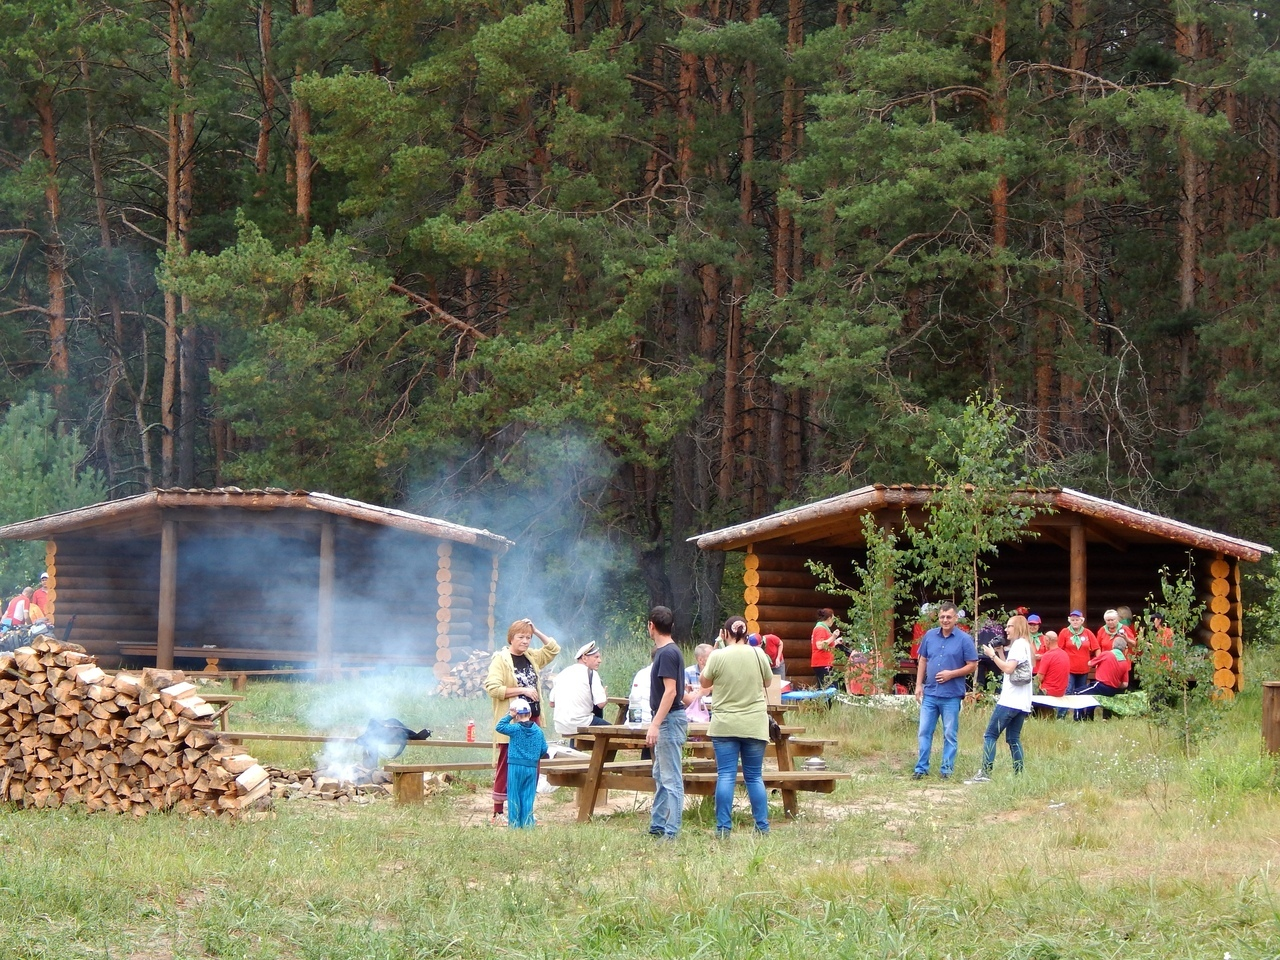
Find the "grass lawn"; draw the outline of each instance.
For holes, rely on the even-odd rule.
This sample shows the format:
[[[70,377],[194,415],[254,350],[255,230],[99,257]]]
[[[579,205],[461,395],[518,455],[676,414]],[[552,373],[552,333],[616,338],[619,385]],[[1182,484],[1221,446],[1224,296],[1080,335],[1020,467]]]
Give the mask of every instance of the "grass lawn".
[[[1199,958],[1280,958],[1280,898],[1272,882],[1280,867],[1280,810],[1275,763],[1261,752],[1260,683],[1254,681],[1191,760],[1143,719],[1085,723],[1030,720],[1024,732],[1029,769],[1014,779],[1003,744],[992,784],[909,780],[915,745],[914,718],[860,707],[812,708],[793,715],[815,735],[840,738],[827,762],[855,775],[830,795],[800,794],[801,818],[785,823],[776,797],[773,835],[754,838],[740,793],[741,828],[725,843],[713,839],[710,807],[691,800],[683,835],[674,846],[651,842],[639,797],[614,794],[614,814],[584,826],[573,824],[571,790],[538,798],[539,829],[516,833],[487,825],[487,777],[467,778],[419,807],[278,802],[267,819],[234,823],[160,815],[138,820],[65,810],[22,811],[0,806],[0,960],[241,958],[626,957],[797,958]],[[232,712],[238,729],[302,730],[343,723],[357,731],[368,704],[347,701],[349,689],[262,682]],[[489,730],[488,701],[436,701],[406,688],[383,698],[381,712],[456,738],[471,717],[483,737]],[[966,708],[961,723],[960,777],[975,769],[987,710]],[[310,764],[310,747],[249,744],[260,760],[295,766]],[[1250,678],[1280,677],[1277,658],[1267,653],[1250,658]]]

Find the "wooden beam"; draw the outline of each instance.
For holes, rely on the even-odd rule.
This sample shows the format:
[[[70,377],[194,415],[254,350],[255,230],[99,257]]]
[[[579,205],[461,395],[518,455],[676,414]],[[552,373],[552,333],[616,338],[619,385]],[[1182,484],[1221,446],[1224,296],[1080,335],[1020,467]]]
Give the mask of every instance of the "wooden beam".
[[[1087,616],[1087,544],[1085,530],[1083,524],[1076,524],[1070,528],[1070,564],[1069,589],[1070,609],[1078,609]]]
[[[335,572],[335,525],[333,520],[327,518],[321,525],[320,532],[316,658],[321,667],[331,666],[333,646],[333,619]]]
[[[161,527],[160,582],[158,604],[158,618],[156,666],[161,669],[173,669],[174,643],[177,608],[178,527],[175,521],[165,520]]]
[[[1095,524],[1084,524],[1085,530],[1096,539],[1111,547],[1119,552],[1126,553],[1130,544],[1113,536]]]
[[[1040,540],[1051,543],[1058,546],[1067,551],[1071,550],[1071,539],[1069,533],[1057,528],[1035,528]]]

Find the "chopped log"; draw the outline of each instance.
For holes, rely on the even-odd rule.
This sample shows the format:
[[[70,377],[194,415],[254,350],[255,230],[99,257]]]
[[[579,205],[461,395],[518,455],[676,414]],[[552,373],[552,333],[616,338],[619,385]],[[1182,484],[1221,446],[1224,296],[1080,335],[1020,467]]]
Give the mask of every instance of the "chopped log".
[[[242,753],[220,759],[220,764],[225,770],[234,775],[238,775],[256,765],[257,761],[251,756]]]
[[[255,762],[252,766],[243,771],[235,780],[238,788],[242,793],[249,793],[268,777],[267,771],[260,765]]]
[[[85,686],[99,685],[106,677],[105,672],[94,663],[84,662],[71,667],[67,671],[67,677],[76,682]]]

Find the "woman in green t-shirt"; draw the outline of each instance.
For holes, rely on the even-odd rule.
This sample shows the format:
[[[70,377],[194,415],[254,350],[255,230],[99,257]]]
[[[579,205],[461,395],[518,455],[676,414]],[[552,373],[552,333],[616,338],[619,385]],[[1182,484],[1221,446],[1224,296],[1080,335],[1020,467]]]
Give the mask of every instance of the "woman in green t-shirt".
[[[726,837],[732,829],[732,806],[738,767],[740,761],[757,833],[767,833],[769,829],[767,794],[762,775],[763,758],[768,741],[768,718],[766,692],[772,681],[772,673],[768,659],[762,650],[747,643],[747,624],[742,617],[732,617],[725,623],[726,647],[713,652],[702,672],[699,684],[712,692],[712,717],[709,730],[717,765],[715,799],[717,836]]]

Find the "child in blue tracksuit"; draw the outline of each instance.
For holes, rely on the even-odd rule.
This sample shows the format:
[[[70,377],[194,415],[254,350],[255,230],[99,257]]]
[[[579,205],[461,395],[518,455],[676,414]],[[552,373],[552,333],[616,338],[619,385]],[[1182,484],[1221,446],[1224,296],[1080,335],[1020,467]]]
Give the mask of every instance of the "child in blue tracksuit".
[[[533,722],[530,704],[523,697],[517,697],[512,702],[509,714],[498,721],[495,731],[509,737],[508,758],[508,781],[507,788],[509,825],[513,828],[525,828],[534,826],[533,810],[536,794],[539,761],[547,749],[547,741],[541,728]]]

